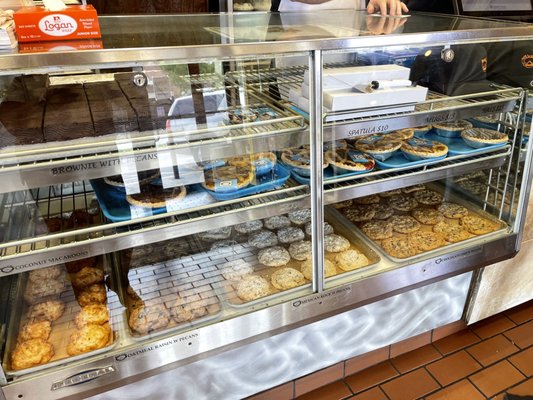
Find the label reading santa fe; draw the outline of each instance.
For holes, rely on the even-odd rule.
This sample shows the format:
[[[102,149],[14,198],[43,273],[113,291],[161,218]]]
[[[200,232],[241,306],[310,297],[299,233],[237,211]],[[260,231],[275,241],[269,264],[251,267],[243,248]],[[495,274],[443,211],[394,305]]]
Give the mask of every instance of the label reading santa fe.
[[[115,356],[115,360],[119,362],[125,361],[133,358],[143,356],[157,350],[169,347],[169,346],[180,345],[188,346],[192,345],[194,340],[196,340],[200,335],[196,332],[192,332],[187,334],[156,343],[150,346],[137,349],[133,351],[125,353],[120,354]]]
[[[314,304],[322,304],[323,302],[336,301],[340,300],[340,298],[344,297],[350,294],[352,290],[351,286],[348,287],[340,288],[333,291],[310,296],[292,301],[292,309],[295,310],[301,308],[302,306],[306,306]]]
[[[0,272],[7,275],[8,274],[21,272],[26,270],[30,270],[54,265],[62,263],[79,259],[86,258],[90,255],[89,251],[86,250],[82,251],[78,251],[78,252],[62,256],[51,257],[38,260],[39,261],[34,261],[23,264],[14,265],[12,264],[0,267]]]

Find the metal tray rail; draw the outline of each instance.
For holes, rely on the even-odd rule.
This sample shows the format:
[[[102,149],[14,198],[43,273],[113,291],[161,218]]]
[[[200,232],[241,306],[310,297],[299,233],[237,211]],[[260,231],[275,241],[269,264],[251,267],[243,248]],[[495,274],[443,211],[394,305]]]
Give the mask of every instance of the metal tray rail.
[[[209,220],[209,230],[227,225],[226,217],[242,212],[257,213],[267,216],[276,214],[276,208],[291,206],[293,202],[306,202],[309,196],[309,188],[305,185],[300,185],[289,179],[281,189],[251,196],[241,199],[228,200],[187,210],[178,211],[116,223],[99,223],[82,229],[61,231],[45,235],[34,237],[35,226],[41,219],[64,214],[76,209],[93,211],[96,205],[94,193],[88,184],[84,184],[84,190],[73,194],[70,185],[61,185],[58,192],[54,187],[36,189],[32,191],[33,197],[26,192],[26,196],[20,198],[20,191],[0,196],[4,202],[1,213],[7,227],[21,219],[20,214],[32,209],[32,217],[24,226],[28,226],[29,232],[25,231],[5,242],[0,244],[0,269],[13,263],[14,258],[26,256],[28,262],[37,261],[45,254],[49,257],[54,256],[54,252],[62,253],[68,249],[70,253],[90,245],[89,253],[84,256],[103,254],[107,251],[124,249],[132,245],[124,243],[124,238],[129,237],[132,242],[142,237],[143,243],[149,243],[161,240],[154,232],[163,229],[171,230],[173,236],[179,236],[201,228],[197,227],[198,223]],[[66,195],[62,194],[64,187],[68,189]],[[189,227],[182,230],[183,225]]]

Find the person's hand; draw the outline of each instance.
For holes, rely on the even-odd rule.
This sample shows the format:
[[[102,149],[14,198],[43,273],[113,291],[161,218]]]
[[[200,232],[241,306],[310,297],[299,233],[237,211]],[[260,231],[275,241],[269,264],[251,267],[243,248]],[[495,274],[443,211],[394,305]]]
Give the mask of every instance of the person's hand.
[[[382,16],[391,15],[393,16],[400,15],[409,11],[407,7],[404,3],[399,0],[370,0],[367,7],[367,11],[370,15],[379,11]]]
[[[394,18],[382,16],[378,16],[368,15],[366,19],[367,30],[372,34],[376,35],[385,34],[390,34],[396,31],[405,24],[407,18]]]

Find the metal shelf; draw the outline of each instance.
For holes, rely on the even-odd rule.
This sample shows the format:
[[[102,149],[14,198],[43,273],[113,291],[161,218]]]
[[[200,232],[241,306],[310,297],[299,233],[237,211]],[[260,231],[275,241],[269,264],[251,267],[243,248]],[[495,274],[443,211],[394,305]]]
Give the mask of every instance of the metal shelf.
[[[120,222],[110,223],[102,222],[104,217],[86,228],[71,230],[62,229],[58,232],[36,236],[36,228],[45,226],[44,218],[68,214],[74,209],[94,213],[97,209],[96,198],[89,184],[81,182],[76,191],[71,184],[6,194],[1,197],[1,220],[7,231],[7,240],[0,245],[0,276],[8,275],[111,252],[135,246],[174,238],[247,221],[276,215],[309,206],[308,187],[289,180],[283,187],[277,190],[239,199],[223,201],[186,210],[172,212]]]

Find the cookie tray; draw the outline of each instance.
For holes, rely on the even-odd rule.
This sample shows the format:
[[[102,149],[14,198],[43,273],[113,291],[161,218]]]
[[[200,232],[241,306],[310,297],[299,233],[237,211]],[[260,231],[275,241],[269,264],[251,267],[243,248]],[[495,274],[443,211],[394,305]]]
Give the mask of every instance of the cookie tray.
[[[187,194],[183,200],[174,202],[169,201],[171,207],[150,208],[140,207],[132,205],[126,200],[126,193],[122,190],[106,184],[103,179],[96,179],[90,181],[101,209],[105,216],[113,222],[125,221],[143,217],[165,213],[169,211],[185,210],[191,208],[216,202],[198,185],[194,185],[186,186]]]
[[[222,313],[221,302],[214,289],[212,284],[206,284],[204,287],[210,286],[202,292],[201,296],[208,290],[213,294],[207,299],[213,303],[209,306],[218,305],[218,311],[208,315],[189,321],[181,323],[177,323],[171,319],[172,325],[161,329],[142,334],[135,332],[129,325],[129,310],[131,306],[128,299],[129,297],[125,290],[126,283],[118,272],[121,268],[119,258],[119,253],[114,253],[112,257],[116,272],[115,276],[117,284],[117,291],[120,300],[124,307],[122,320],[124,324],[124,331],[128,333],[131,339],[139,342],[172,334],[191,329],[198,325],[202,325],[219,319]],[[189,257],[180,257],[180,258],[142,267],[136,267],[131,269],[142,271],[146,269],[160,269],[160,271],[169,272],[169,276],[176,276],[176,279],[155,286],[152,281],[143,282],[143,278],[138,278],[139,282],[133,284],[135,290],[150,297],[150,305],[164,303],[164,299],[168,299],[169,293],[169,285],[174,286],[174,282],[181,284],[174,290],[179,293],[179,286],[192,286],[192,282],[189,283],[187,277],[194,278],[188,274],[185,278],[178,278],[180,270],[180,259]],[[156,291],[159,292],[157,297],[150,296]],[[198,288],[198,281],[195,281],[194,288]],[[130,282],[134,278],[133,273]],[[176,275],[171,273],[176,271]]]
[[[109,324],[113,333],[113,341],[106,346],[96,350],[73,356],[68,355],[64,349],[71,333],[71,329],[74,325],[74,317],[80,308],[76,300],[70,283],[67,284],[66,290],[59,294],[59,298],[65,302],[65,312],[60,318],[52,323],[52,332],[50,338],[53,345],[55,354],[51,362],[20,370],[14,370],[10,369],[10,357],[16,346],[18,330],[21,325],[19,322],[20,316],[25,314],[25,306],[23,296],[27,281],[25,274],[19,274],[15,291],[16,295],[16,303],[13,308],[8,327],[8,331],[3,361],[3,367],[7,377],[16,377],[37,372],[61,365],[85,359],[90,357],[108,352],[117,346],[118,342],[118,333],[114,326],[115,322],[112,311],[109,310],[110,319]],[[66,335],[57,332],[59,324],[61,328],[65,328],[69,333]],[[53,360],[57,357],[58,353],[65,355],[63,357]],[[103,257],[103,263],[107,262],[105,257]],[[42,300],[49,300],[52,298],[49,297]],[[58,341],[62,346],[58,346]],[[61,347],[62,351],[58,352]]]
[[[448,193],[444,196],[443,191],[438,185],[425,184],[427,188],[439,192],[445,197],[444,201],[456,203],[466,207],[472,213],[489,220],[499,225],[499,229],[486,234],[480,235],[455,243],[450,243],[432,250],[420,253],[410,257],[402,258],[398,258],[390,255],[375,241],[366,236],[359,227],[345,217],[337,210],[332,210],[347,222],[351,227],[366,243],[388,259],[396,263],[402,263],[411,262],[422,257],[430,257],[443,249],[449,249],[450,252],[458,247],[467,245],[475,241],[480,237],[491,237],[497,235],[507,228],[507,224],[488,213],[480,209],[456,195]],[[422,224],[422,230],[432,230],[432,225],[426,225]],[[404,236],[405,234],[394,232],[393,235]],[[399,212],[399,215],[407,215],[407,213]],[[449,220],[447,217],[445,220]]]
[[[325,279],[326,284],[333,284],[337,281],[360,275],[376,266],[381,259],[377,252],[373,250],[370,246],[354,234],[345,222],[334,214],[326,211],[325,221],[331,224],[335,232],[347,238],[352,244],[351,248],[354,248],[362,252],[369,260],[369,264],[363,267],[350,271],[343,271],[337,268],[337,274]],[[237,297],[235,285],[238,281],[227,280],[219,282],[218,286],[222,292],[221,295],[227,305],[239,309],[254,307],[258,305],[265,306],[272,302],[277,302],[280,298],[293,297],[298,293],[306,294],[311,282],[306,279],[306,284],[286,290],[280,291],[271,287],[273,293],[267,296],[254,300],[246,302]],[[270,281],[270,277],[272,273],[282,267],[267,267],[260,264],[255,255],[250,256],[250,251],[251,247],[247,244],[237,244],[233,249],[233,259],[243,259],[245,256],[249,262],[254,265],[254,274],[261,276]],[[292,267],[299,270],[302,262],[291,258],[290,262],[284,267]],[[326,253],[325,258],[334,259],[336,253]],[[222,265],[225,261],[216,267],[222,271]]]

